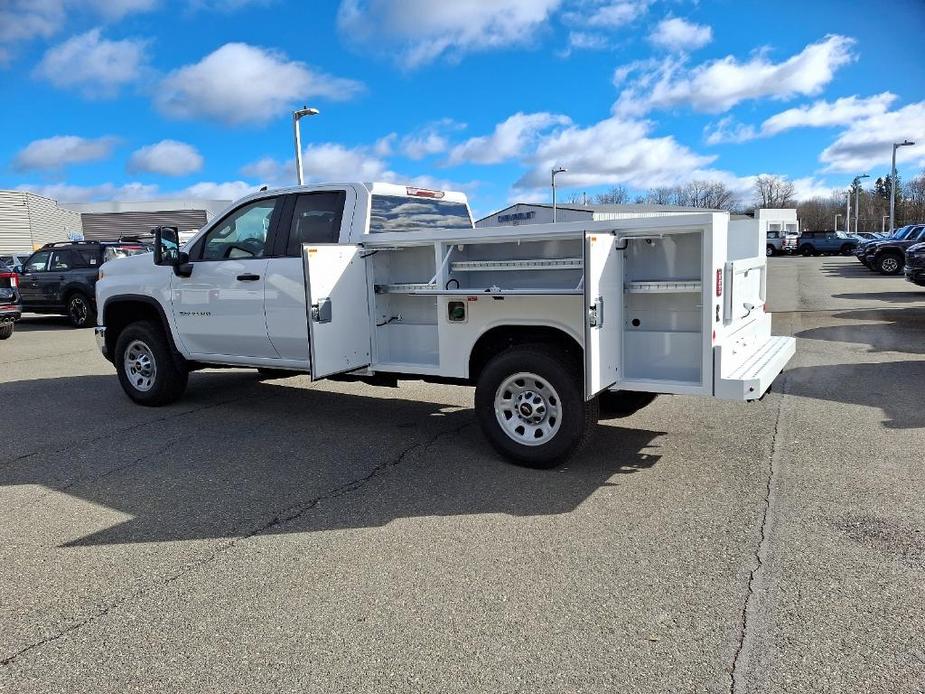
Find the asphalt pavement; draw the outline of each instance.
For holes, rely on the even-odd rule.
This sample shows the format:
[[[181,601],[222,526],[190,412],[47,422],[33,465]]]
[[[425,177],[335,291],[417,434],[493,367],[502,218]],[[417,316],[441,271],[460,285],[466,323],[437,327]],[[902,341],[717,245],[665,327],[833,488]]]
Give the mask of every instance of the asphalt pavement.
[[[876,276],[851,258],[771,258],[768,300],[777,333],[798,336],[797,354],[765,400],[746,404],[665,395],[632,417],[602,422],[592,444],[566,466],[552,471],[529,471],[501,463],[477,430],[469,388],[409,382],[396,389],[294,378],[264,381],[244,369],[193,373],[185,400],[151,410],[130,404],[87,330],[72,330],[61,318],[27,317],[0,347],[0,408],[0,692],[16,692],[923,692],[925,682],[925,292],[898,278]]]

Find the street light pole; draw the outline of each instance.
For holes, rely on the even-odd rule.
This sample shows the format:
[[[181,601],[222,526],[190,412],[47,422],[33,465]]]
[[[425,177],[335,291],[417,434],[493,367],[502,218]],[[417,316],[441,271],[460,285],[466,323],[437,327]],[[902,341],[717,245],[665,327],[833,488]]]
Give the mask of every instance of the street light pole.
[[[838,218],[842,216],[841,213],[836,213],[835,216],[834,230],[838,232]]]
[[[553,222],[555,223],[557,220],[556,185],[556,175],[562,173],[567,172],[566,168],[560,166],[552,167],[551,174],[552,200]]]
[[[913,141],[905,140],[900,143],[893,143],[892,148],[891,173],[891,185],[890,189],[891,193],[890,204],[890,231],[894,231],[895,219],[895,200],[896,168],[896,150],[900,147],[907,146],[911,146],[915,144]]]
[[[859,232],[859,202],[860,180],[869,177],[869,174],[864,174],[854,177],[853,185],[855,188],[855,233]],[[848,230],[850,233],[850,224]]]
[[[845,216],[846,232],[850,230],[851,206],[850,204],[851,200],[851,192],[849,189],[846,193],[846,214]]]
[[[299,121],[303,117],[316,115],[320,112],[315,108],[303,107],[304,108],[293,111],[293,127],[295,147],[295,155],[296,169],[298,185],[304,185],[302,162],[300,127]]]
[[[884,215],[882,218],[881,233],[885,232],[885,228],[886,220],[889,219],[889,215]]]

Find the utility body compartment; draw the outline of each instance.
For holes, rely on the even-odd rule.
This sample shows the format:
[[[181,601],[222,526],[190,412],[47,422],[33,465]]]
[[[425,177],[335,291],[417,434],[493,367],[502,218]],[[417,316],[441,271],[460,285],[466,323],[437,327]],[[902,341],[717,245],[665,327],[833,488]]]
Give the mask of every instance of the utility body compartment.
[[[795,351],[792,337],[771,338],[771,316],[765,313],[766,258],[728,258],[728,215],[719,211],[669,217],[463,230],[432,230],[368,234],[360,244],[307,244],[302,248],[308,297],[312,372],[315,378],[342,372],[419,374],[423,377],[469,378],[470,357],[479,338],[498,326],[550,327],[573,339],[583,350],[586,400],[605,389],[704,395],[743,400],[761,397]]]

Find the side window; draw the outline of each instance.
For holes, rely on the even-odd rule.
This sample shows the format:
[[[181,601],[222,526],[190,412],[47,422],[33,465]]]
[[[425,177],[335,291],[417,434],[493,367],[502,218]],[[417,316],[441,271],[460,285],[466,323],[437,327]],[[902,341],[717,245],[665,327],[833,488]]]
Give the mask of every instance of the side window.
[[[277,198],[255,201],[235,211],[205,235],[201,260],[212,260],[257,258],[264,256],[266,240],[273,212],[278,202]]]
[[[42,251],[34,254],[23,267],[24,272],[41,272],[46,271],[51,251]]]
[[[89,267],[91,266],[95,267],[99,264],[98,255],[98,250],[89,248],[84,249],[80,249],[77,251],[85,266]]]
[[[286,255],[293,257],[300,256],[302,243],[334,243],[338,241],[345,201],[345,194],[342,190],[298,195],[289,232]]]
[[[54,252],[50,268],[51,271],[65,271],[73,269],[79,265],[77,256],[73,251],[67,250],[59,250]]]
[[[776,231],[769,231],[767,234],[767,238],[770,239],[775,239],[779,238],[779,233]]]

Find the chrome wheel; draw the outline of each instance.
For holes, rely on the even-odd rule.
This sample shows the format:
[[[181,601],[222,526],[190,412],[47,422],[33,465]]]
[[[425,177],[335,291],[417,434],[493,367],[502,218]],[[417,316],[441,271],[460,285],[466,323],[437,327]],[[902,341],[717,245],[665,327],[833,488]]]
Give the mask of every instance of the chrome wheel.
[[[882,271],[886,273],[891,274],[897,272],[899,268],[899,262],[895,257],[891,256],[887,256],[881,261],[880,266]]]
[[[139,391],[147,393],[154,385],[157,372],[156,363],[152,352],[148,345],[139,340],[134,340],[127,347],[124,354],[124,372],[132,386]]]
[[[514,374],[503,381],[496,391],[494,403],[496,416],[501,428],[507,436],[518,443],[529,446],[536,446],[548,443],[556,434],[561,427],[562,415],[562,405],[558,394],[549,382],[535,374],[524,372]]]

